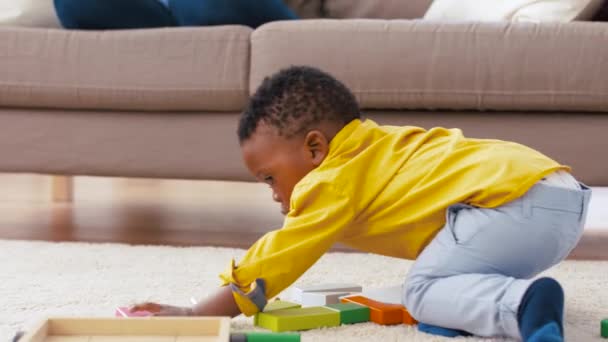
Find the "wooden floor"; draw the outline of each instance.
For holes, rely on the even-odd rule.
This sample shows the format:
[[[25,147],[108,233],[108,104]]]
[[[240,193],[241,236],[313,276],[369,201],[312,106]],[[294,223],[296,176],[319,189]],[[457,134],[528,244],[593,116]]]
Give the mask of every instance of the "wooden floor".
[[[188,246],[195,245],[210,245],[248,248],[268,227],[279,228],[282,220],[278,205],[272,202],[269,188],[261,184],[198,181],[75,177],[73,203],[55,203],[51,201],[52,176],[0,174],[0,238],[57,241],[115,242],[134,244],[155,244]]]
[[[0,239],[101,242],[187,246],[218,246],[246,248],[269,229],[280,228],[282,221],[279,206],[271,200],[270,190],[263,184],[206,181],[162,180],[82,177],[75,178],[73,203],[56,203],[51,200],[52,176],[0,174]],[[570,256],[576,259],[595,259],[608,260],[608,251],[605,247],[608,241],[608,233],[598,230],[590,230],[584,235],[579,245]],[[335,250],[348,250],[339,246]]]

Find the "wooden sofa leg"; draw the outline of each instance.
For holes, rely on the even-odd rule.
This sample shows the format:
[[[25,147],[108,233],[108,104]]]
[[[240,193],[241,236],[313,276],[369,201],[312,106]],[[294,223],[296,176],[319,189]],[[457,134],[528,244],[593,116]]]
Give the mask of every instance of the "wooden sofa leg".
[[[52,198],[53,202],[72,202],[73,198],[73,176],[53,176],[52,185]]]

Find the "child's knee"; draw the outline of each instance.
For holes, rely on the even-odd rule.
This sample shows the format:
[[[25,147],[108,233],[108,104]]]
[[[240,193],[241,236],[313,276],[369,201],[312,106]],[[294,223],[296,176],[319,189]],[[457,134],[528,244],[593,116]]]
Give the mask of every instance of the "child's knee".
[[[415,277],[414,279],[410,279],[406,280],[404,287],[403,294],[403,303],[406,308],[415,319],[420,320],[420,316],[425,289],[430,285],[429,281],[422,277]]]

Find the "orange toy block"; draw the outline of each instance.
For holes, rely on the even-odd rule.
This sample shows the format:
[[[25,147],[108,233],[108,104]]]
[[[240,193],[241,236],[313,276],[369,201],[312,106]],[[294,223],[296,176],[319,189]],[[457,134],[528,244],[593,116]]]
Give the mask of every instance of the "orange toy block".
[[[404,311],[405,309],[403,305],[395,304],[389,304],[376,301],[362,296],[356,295],[354,296],[348,296],[341,299],[343,303],[351,302],[366,306],[370,308],[370,321],[383,325],[387,325],[400,324],[404,322]]]
[[[403,321],[404,324],[409,325],[414,325],[418,323],[411,315],[405,307],[402,307]]]

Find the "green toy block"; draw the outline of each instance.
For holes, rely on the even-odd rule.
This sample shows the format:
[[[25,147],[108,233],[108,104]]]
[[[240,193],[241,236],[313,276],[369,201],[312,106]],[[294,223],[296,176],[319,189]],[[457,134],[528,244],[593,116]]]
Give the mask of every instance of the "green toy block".
[[[287,301],[277,300],[273,300],[275,301],[269,301],[263,311],[263,312],[267,312],[277,310],[287,309],[294,308],[299,308],[302,306],[299,304]]]
[[[603,319],[601,322],[601,337],[606,338],[608,338],[608,319]]]
[[[352,303],[340,303],[338,304],[334,304],[326,305],[327,308],[335,310],[340,313],[340,318],[341,324],[350,324],[366,322],[370,320],[370,308],[358,304]]]
[[[324,307],[309,307],[305,308],[297,308],[278,310],[267,312],[258,313],[256,325],[260,327],[268,329],[274,332],[291,331],[305,330],[323,327],[332,327],[340,325],[340,312]]]
[[[269,333],[255,332],[246,333],[247,338],[247,342],[300,342],[300,334],[296,333]]]
[[[294,308],[300,308],[301,306],[300,304],[279,300],[276,300],[268,302],[263,311],[264,312],[269,312],[277,310],[289,309]],[[258,317],[259,313],[254,316],[254,325],[258,325]]]

